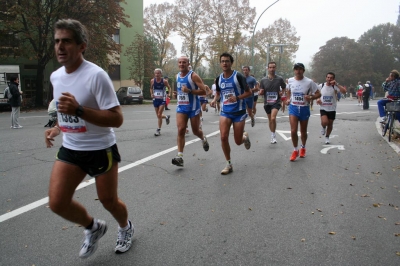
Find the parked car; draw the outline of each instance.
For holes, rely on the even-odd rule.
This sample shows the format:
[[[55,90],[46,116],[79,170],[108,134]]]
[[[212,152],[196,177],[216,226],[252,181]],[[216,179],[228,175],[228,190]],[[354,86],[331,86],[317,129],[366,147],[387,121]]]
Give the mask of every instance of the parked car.
[[[122,105],[133,103],[131,102],[136,102],[140,104],[144,103],[143,102],[143,93],[140,87],[120,87],[116,92],[118,100],[119,100],[120,104],[124,104]]]

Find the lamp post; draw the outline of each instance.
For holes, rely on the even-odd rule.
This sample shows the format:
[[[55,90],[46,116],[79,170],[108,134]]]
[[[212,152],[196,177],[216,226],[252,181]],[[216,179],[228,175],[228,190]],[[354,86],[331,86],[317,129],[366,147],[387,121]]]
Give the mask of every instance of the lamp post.
[[[252,57],[252,65],[254,68],[254,36],[256,27],[258,23],[258,22],[263,14],[272,6],[280,0],[276,0],[276,1],[266,8],[261,14],[257,20],[255,25],[253,29],[252,38],[252,47],[251,51]]]

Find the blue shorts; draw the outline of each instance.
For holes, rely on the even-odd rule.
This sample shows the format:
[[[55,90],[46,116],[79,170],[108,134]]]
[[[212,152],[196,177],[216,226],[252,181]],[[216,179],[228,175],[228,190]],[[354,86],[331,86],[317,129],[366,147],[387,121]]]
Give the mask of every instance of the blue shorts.
[[[187,115],[189,119],[193,117],[195,117],[195,116],[200,114],[200,110],[202,109],[199,108],[193,111],[192,110],[190,111],[183,110],[181,107],[177,106],[176,111],[178,113],[186,114]]]
[[[207,99],[200,99],[200,103],[202,104],[206,103],[207,105],[208,101]]]
[[[290,103],[288,110],[289,108],[289,117],[290,115],[298,117],[298,120],[301,121],[308,120],[310,116],[310,107],[308,106],[295,106],[291,104]]]
[[[167,103],[163,100],[155,99],[153,99],[153,105],[156,109],[157,108],[162,105],[164,105]]]
[[[245,98],[246,105],[248,109],[249,108],[252,109],[253,107],[254,100],[253,96],[249,96],[251,97]]]
[[[233,123],[237,122],[241,122],[245,120],[248,116],[247,113],[242,114],[238,115],[230,113],[226,113],[222,111],[220,112],[220,116],[221,116],[231,119]]]

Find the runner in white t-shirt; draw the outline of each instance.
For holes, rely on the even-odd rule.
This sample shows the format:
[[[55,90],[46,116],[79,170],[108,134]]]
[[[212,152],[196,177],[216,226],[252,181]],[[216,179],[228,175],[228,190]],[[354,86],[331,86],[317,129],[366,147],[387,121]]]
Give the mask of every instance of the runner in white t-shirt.
[[[306,157],[306,152],[307,130],[310,113],[309,102],[312,100],[320,97],[320,92],[319,92],[316,84],[310,79],[304,76],[305,68],[302,63],[296,63],[294,66],[294,77],[288,80],[287,95],[287,104],[291,103],[288,108],[289,112],[289,118],[291,129],[291,136],[294,149],[289,161],[295,161],[298,156],[302,158]],[[300,150],[298,148],[298,124],[300,123],[301,140],[302,144]]]
[[[121,160],[116,143],[113,127],[120,127],[123,122],[123,115],[111,80],[106,72],[95,64],[84,60],[83,55],[87,47],[88,35],[86,28],[78,20],[64,19],[56,22],[54,36],[55,54],[59,63],[63,66],[53,73],[50,78],[53,87],[58,116],[58,125],[45,131],[45,141],[48,148],[52,147],[55,136],[63,132],[63,141],[62,146],[59,150],[51,173],[49,189],[49,206],[52,211],[67,220],[85,227],[85,237],[78,257],[86,258],[94,253],[98,245],[98,241],[107,231],[106,222],[91,217],[85,208],[73,198],[74,192],[87,174],[95,178],[98,197],[104,208],[110,212],[120,225],[115,250],[116,254],[126,252],[131,246],[131,240],[134,230],[132,223],[128,219],[128,214],[126,206],[119,198],[117,193],[118,181],[118,164]]]
[[[326,83],[320,84],[318,88],[321,94],[320,98],[317,99],[317,103],[320,107],[321,127],[322,125],[321,134],[325,136],[325,145],[330,143],[329,137],[333,127],[333,123],[335,119],[336,114],[337,98],[337,92],[339,91],[344,94],[346,93],[346,89],[342,86],[337,83],[335,79],[335,74],[332,72],[328,72],[326,75]]]

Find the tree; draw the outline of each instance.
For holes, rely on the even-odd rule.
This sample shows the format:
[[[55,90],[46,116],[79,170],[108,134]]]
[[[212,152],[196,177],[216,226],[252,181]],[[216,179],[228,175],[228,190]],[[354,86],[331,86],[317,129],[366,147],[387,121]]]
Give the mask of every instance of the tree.
[[[127,58],[127,61],[131,63],[131,64],[128,68],[130,75],[130,79],[134,80],[138,86],[142,86],[144,77],[153,77],[154,70],[156,67],[155,63],[157,59],[157,45],[154,40],[139,34],[136,34],[135,39],[132,43],[126,50],[124,54]]]
[[[201,62],[205,55],[201,48],[201,39],[202,35],[207,33],[207,29],[209,24],[206,11],[204,8],[204,4],[202,0],[194,1],[176,0],[176,5],[174,11],[174,18],[175,28],[178,34],[183,38],[182,47],[182,53],[186,54],[188,57],[193,70],[196,70],[197,67],[201,65]]]
[[[145,36],[152,38],[157,44],[158,51],[157,58],[157,67],[164,68],[165,64],[174,57],[176,56],[176,50],[174,46],[168,39],[174,31],[174,5],[167,2],[160,4],[152,4],[144,9],[144,22]]]
[[[120,46],[114,42],[110,37],[115,31],[115,27],[120,23],[128,27],[130,26],[123,9],[120,5],[123,0],[95,0],[91,1],[81,0],[19,0],[15,1],[6,1],[6,10],[9,15],[6,19],[2,21],[2,27],[1,32],[13,36],[18,39],[17,47],[12,50],[17,53],[0,54],[4,57],[15,56],[20,56],[37,61],[36,89],[35,102],[37,106],[43,106],[43,89],[44,71],[47,64],[54,56],[53,27],[55,22],[61,18],[72,18],[81,21],[89,30],[89,43],[85,58],[107,69],[111,59],[109,54],[120,54]]]
[[[359,38],[358,43],[366,47],[369,51],[372,57],[371,60],[371,67],[373,71],[376,75],[375,76],[376,79],[372,80],[373,84],[380,84],[387,76],[389,72],[393,69],[400,69],[400,27],[393,24],[388,23],[375,26],[366,32]]]
[[[345,37],[338,38],[337,37],[330,40],[323,46],[320,49],[313,57],[311,65],[312,70],[311,77],[312,77],[320,81],[324,81],[327,72],[334,72],[338,81],[344,85],[355,84],[359,81],[365,81],[370,79],[373,74],[371,66],[371,56],[369,50],[364,46],[358,43],[353,39]]]

